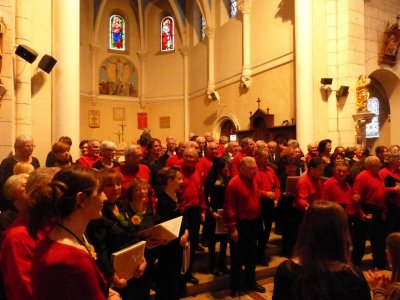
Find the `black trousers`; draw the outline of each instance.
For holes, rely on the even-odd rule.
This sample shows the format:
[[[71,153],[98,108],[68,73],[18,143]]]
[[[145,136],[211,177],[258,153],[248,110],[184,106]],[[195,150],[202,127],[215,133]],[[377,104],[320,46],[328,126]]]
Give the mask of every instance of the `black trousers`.
[[[371,243],[372,253],[374,266],[378,268],[384,268],[386,264],[385,242],[386,236],[386,224],[382,217],[382,213],[376,212],[371,215],[373,215],[372,219],[364,221],[359,219],[355,220],[354,225],[353,247],[352,260],[355,265],[361,265],[362,259],[365,252],[365,244],[367,239],[369,239]]]
[[[201,210],[199,206],[195,206],[191,207],[187,207],[183,213],[185,218],[186,218],[188,230],[189,231],[190,251],[190,264],[189,269],[187,273],[187,277],[191,275],[192,268],[192,264],[196,249],[198,248],[199,242],[199,235],[201,220]]]
[[[238,221],[236,226],[238,231],[239,238],[237,242],[230,241],[231,259],[231,267],[230,271],[231,279],[231,289],[236,290],[254,285],[255,281],[256,256],[257,248],[257,232],[259,225],[259,219],[255,219],[253,220],[244,220]],[[244,265],[244,271],[242,268]]]
[[[269,239],[272,227],[274,216],[274,201],[270,199],[262,198],[261,203],[261,210],[262,212],[259,225],[259,229],[257,249],[257,259],[264,259],[266,255],[265,253],[267,244]]]

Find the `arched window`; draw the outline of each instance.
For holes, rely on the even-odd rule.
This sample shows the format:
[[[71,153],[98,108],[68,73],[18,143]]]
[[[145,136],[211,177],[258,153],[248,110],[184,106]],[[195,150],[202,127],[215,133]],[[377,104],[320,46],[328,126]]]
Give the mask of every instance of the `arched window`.
[[[110,31],[109,37],[110,35],[109,42],[109,49],[123,51],[125,51],[125,43],[126,45],[125,36],[125,20],[119,15],[113,15],[110,17],[109,24],[109,33]]]
[[[375,115],[370,123],[366,125],[366,138],[378,138],[380,129],[379,122],[379,102],[378,98],[374,97],[372,97],[368,100],[367,104],[367,108],[369,112],[371,112],[375,113]]]
[[[235,18],[237,15],[238,9],[237,4],[237,0],[230,0],[230,16],[231,18]]]
[[[202,15],[201,20],[201,40],[204,40],[206,36],[206,21],[204,17]]]
[[[169,51],[174,50],[174,19],[170,16],[166,16],[168,17],[163,18],[161,22],[161,51]]]

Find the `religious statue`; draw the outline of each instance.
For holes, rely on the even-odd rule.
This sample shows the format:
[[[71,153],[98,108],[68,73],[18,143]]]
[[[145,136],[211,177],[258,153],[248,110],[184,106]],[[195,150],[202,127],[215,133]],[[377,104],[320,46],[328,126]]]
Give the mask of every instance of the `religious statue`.
[[[371,80],[368,76],[362,75],[360,75],[357,82],[356,89],[357,103],[356,101],[357,108],[357,112],[367,112],[367,106],[368,100],[370,97],[369,86],[371,82]]]
[[[391,25],[388,21],[384,34],[382,48],[380,53],[379,60],[379,64],[383,64],[391,66],[395,66],[397,59],[398,52],[400,44],[400,31],[398,23],[400,19],[400,14],[397,18],[397,22]]]

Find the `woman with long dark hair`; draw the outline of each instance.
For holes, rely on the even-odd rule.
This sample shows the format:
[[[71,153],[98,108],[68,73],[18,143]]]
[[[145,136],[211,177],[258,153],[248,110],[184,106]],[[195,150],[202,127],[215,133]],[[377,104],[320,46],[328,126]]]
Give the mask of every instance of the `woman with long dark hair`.
[[[369,288],[368,284],[362,272],[352,266],[350,252],[351,242],[345,210],[339,204],[329,201],[315,201],[310,205],[305,214],[301,224],[293,258],[285,261],[280,264],[275,274],[274,283],[275,281],[273,300],[338,300],[356,300],[367,300],[371,299]]]

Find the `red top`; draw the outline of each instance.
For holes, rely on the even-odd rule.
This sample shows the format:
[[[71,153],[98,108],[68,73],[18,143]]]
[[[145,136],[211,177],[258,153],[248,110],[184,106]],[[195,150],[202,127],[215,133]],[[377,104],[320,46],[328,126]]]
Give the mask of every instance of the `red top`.
[[[167,159],[166,164],[167,167],[176,166],[180,166],[182,162],[182,158],[180,157],[176,154],[177,155],[172,155]]]
[[[385,184],[385,191],[388,197],[390,194],[390,200],[394,202],[398,205],[400,205],[400,193],[399,193],[395,190],[395,186],[399,184],[400,184],[400,170],[396,170],[392,168],[387,168],[385,167],[379,171],[379,176],[381,177]],[[388,182],[385,181],[387,180]]]
[[[385,189],[384,182],[378,174],[374,174],[368,170],[362,170],[356,177],[353,186],[353,193],[359,194],[361,197],[361,202],[364,203],[376,206],[382,210],[386,209],[385,193]]]
[[[299,209],[297,210],[305,211],[310,204],[314,201],[318,200],[322,200],[322,178],[315,178],[311,176],[307,173],[306,173],[300,177],[297,186],[297,196],[294,202],[294,208]]]
[[[240,160],[246,156],[247,155],[243,152],[239,151],[234,157],[231,162],[231,168],[230,173],[232,177],[238,174],[239,172]]]
[[[274,201],[279,201],[281,192],[280,191],[280,182],[273,169],[269,167],[268,167],[264,170],[257,169],[256,176],[255,174],[254,180],[256,183],[259,190],[259,191],[268,192],[272,191],[275,192],[275,196]]]
[[[134,178],[142,178],[146,180],[150,183],[151,176],[151,172],[148,166],[143,164],[139,164],[138,166],[139,167],[134,170],[129,169],[125,164],[118,166],[114,168],[122,174],[122,179],[121,184],[122,188],[121,195],[122,199],[126,199],[126,191],[129,185]]]
[[[183,183],[182,187],[179,192],[180,196],[180,200],[179,207],[183,213],[187,207],[191,207],[200,206],[203,212],[206,210],[206,205],[204,199],[204,191],[203,180],[200,172],[198,168],[190,169],[182,167],[181,171],[182,179],[183,179]]]
[[[49,238],[46,238],[38,244],[33,258],[32,269],[32,281],[33,299],[42,300],[52,300],[56,299],[73,300],[102,300],[108,298],[108,286],[102,274],[98,268],[93,258],[85,251],[72,246],[53,241]]]
[[[339,182],[335,177],[331,177],[323,183],[322,190],[322,198],[325,200],[336,202],[341,205],[345,205],[347,210],[347,215],[355,215],[356,211],[353,205],[352,196],[353,198],[353,192],[348,182],[347,181]]]
[[[46,231],[40,232],[39,231],[37,240],[33,239],[28,232],[26,225],[25,217],[19,216],[2,235],[0,247],[0,266],[5,289],[7,295],[7,299],[14,300],[23,300],[32,299],[31,274],[32,259],[34,251],[39,241],[43,239],[47,233]]]
[[[94,156],[85,155],[83,156],[82,156],[75,162],[80,166],[86,168],[92,168],[93,164],[100,160],[104,159],[103,158],[102,156],[92,157]]]
[[[229,231],[233,231],[236,226],[236,222],[240,220],[252,220],[257,219],[261,215],[261,211],[259,199],[259,194],[257,186],[254,180],[250,180],[239,174],[231,179],[226,189],[224,205],[224,217],[225,225]]]

